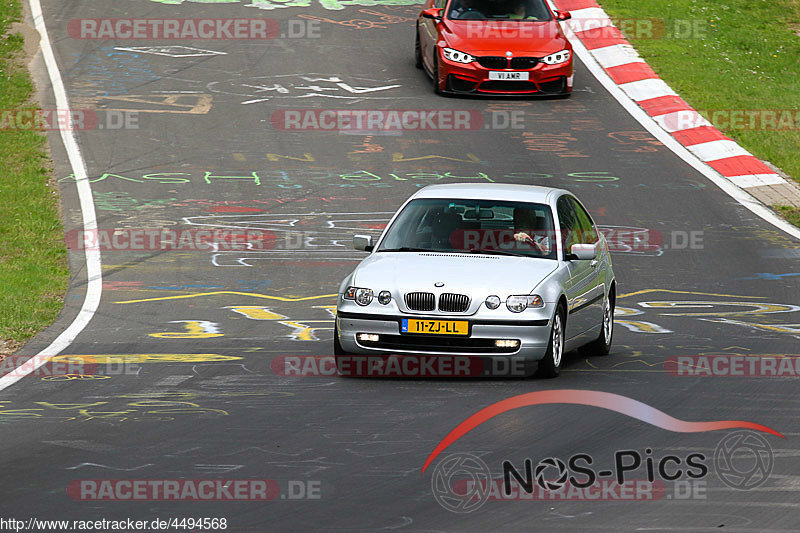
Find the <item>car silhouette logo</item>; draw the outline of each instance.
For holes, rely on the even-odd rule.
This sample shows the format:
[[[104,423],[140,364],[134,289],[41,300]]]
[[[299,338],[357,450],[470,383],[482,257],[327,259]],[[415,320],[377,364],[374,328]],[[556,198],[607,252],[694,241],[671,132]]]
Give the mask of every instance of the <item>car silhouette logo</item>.
[[[437,282],[433,285],[435,285],[435,287],[440,288],[444,286],[445,284],[442,282]]]

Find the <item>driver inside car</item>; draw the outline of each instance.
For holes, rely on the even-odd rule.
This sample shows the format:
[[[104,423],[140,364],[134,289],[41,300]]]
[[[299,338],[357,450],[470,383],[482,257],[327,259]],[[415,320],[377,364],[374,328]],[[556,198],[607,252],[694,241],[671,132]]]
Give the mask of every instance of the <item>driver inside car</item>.
[[[547,235],[549,230],[546,218],[537,216],[534,210],[526,208],[516,208],[514,211],[514,238],[518,245],[522,244],[530,246],[538,252],[546,254],[550,252],[549,239]]]
[[[475,7],[476,0],[454,0],[453,5],[448,16],[452,19],[460,20],[477,19],[484,19],[486,18],[485,14]]]

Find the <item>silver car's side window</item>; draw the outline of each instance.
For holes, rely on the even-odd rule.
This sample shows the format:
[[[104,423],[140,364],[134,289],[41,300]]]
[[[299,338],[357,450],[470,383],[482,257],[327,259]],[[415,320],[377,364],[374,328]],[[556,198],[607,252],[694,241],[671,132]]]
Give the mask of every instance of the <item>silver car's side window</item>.
[[[559,228],[561,236],[562,247],[566,255],[569,251],[572,245],[578,243],[577,237],[578,229],[576,223],[574,210],[572,204],[567,196],[561,196],[557,203],[557,210],[559,221]]]
[[[570,202],[573,206],[573,209],[577,223],[578,229],[580,233],[579,238],[581,243],[593,244],[598,241],[598,236],[591,217],[580,203],[574,198],[570,197]]]

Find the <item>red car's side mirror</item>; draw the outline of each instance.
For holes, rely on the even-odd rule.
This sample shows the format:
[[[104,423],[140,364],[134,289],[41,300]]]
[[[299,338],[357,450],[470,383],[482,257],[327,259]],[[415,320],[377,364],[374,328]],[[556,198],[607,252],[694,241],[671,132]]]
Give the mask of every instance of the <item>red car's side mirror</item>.
[[[556,11],[556,16],[557,20],[561,21],[565,21],[571,19],[571,13],[568,11]]]
[[[441,14],[442,8],[430,8],[423,11],[421,15],[424,18],[436,20],[441,20]]]

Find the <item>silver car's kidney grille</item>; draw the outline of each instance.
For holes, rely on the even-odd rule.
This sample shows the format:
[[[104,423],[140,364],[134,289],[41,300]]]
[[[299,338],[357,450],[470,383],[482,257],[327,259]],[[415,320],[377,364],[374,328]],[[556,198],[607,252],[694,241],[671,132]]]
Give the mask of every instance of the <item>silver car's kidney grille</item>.
[[[435,297],[433,293],[423,292],[413,292],[405,294],[405,302],[408,308],[409,309],[415,311],[431,311],[435,309]]]
[[[464,312],[468,309],[470,301],[469,297],[461,294],[444,293],[439,296],[439,310],[445,312],[458,312],[456,313]]]

